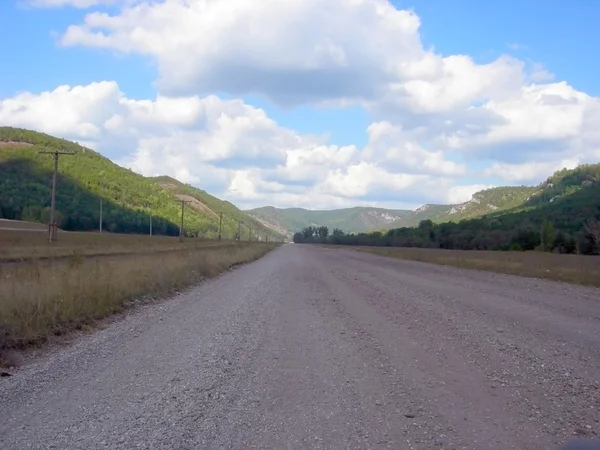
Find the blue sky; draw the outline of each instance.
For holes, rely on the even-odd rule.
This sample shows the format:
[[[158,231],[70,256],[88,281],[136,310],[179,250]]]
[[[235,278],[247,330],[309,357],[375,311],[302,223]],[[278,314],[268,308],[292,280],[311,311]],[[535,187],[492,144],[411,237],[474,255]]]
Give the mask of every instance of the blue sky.
[[[527,71],[538,65],[554,75],[554,79],[539,81],[543,83],[566,81],[573,90],[595,98],[600,96],[599,80],[600,60],[594,56],[600,35],[597,19],[600,15],[600,3],[588,1],[521,1],[485,2],[474,0],[395,0],[392,5],[398,10],[407,9],[414,11],[420,20],[419,38],[424,51],[431,50],[440,57],[468,54],[477,66],[491,63],[503,55],[510,55],[524,63]],[[61,41],[69,25],[81,25],[89,13],[104,12],[114,16],[125,14],[127,7],[117,3],[109,8],[97,5],[82,9],[71,7],[33,7],[23,0],[0,2],[0,40],[3,44],[3,69],[0,73],[0,99],[10,99],[25,91],[37,95],[44,91],[51,91],[60,85],[83,86],[102,81],[115,81],[122,96],[132,100],[154,100],[159,92],[174,93],[180,80],[166,80],[160,70],[165,64],[165,54],[143,54],[142,50],[119,55],[117,44],[96,49],[85,43],[63,45]],[[367,129],[371,123],[386,121],[401,129],[408,114],[421,118],[422,114],[398,100],[393,111],[386,105],[389,95],[375,101],[367,96],[333,105],[316,101],[299,102],[282,106],[275,93],[259,86],[262,91],[229,92],[231,84],[215,80],[203,84],[208,75],[187,84],[182,92],[196,93],[200,99],[211,93],[225,101],[239,99],[249,106],[260,109],[281,128],[302,135],[306,141],[318,141],[339,147],[353,145],[360,150],[370,143]],[[502,184],[503,180],[484,169],[512,163],[515,159],[482,161],[474,157],[467,174],[454,179],[452,186],[472,185],[478,186]],[[221,161],[214,167],[246,169],[245,173],[223,173],[210,185],[223,191],[217,193],[226,196],[236,181],[254,179],[250,159],[243,157],[240,165],[233,162]],[[431,119],[424,120],[420,130],[411,130],[410,138],[426,149],[434,149],[449,137],[440,132],[423,137],[422,127],[433,130],[432,119],[449,121],[447,110]],[[95,137],[98,149],[117,161],[134,160],[136,149],[102,148],[101,138]],[[322,193],[324,206],[329,201],[332,207],[352,200],[335,194],[332,181],[324,184],[334,190]],[[555,155],[555,164],[548,164],[550,169],[585,152],[580,149],[569,154]],[[450,161],[461,162],[471,158],[456,154],[451,147],[444,151]],[[496,92],[473,102],[473,106],[483,106]],[[533,182],[541,176],[536,174],[513,181]],[[230,196],[234,200],[245,202],[262,201],[262,198],[237,198]],[[478,145],[475,137],[470,141],[460,141],[465,148]],[[331,0],[335,7],[343,8],[343,0]],[[258,18],[263,21],[268,12],[256,12]],[[528,164],[542,164],[547,161],[531,159]],[[389,183],[399,183],[399,177],[391,177]],[[256,66],[257,73],[264,73],[265,68]],[[269,191],[264,191],[264,200],[269,200]],[[506,76],[501,83],[511,84]],[[362,197],[371,201],[372,196],[366,194]],[[340,201],[325,200],[336,196]],[[334,164],[331,174],[339,169]],[[395,52],[389,59],[399,57]],[[200,58],[194,54],[188,58]]]

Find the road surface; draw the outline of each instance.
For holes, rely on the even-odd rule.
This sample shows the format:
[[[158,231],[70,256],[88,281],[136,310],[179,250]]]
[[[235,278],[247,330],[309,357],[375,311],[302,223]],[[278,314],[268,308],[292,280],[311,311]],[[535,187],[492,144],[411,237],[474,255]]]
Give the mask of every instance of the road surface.
[[[351,251],[287,244],[254,263],[239,268],[160,304],[142,307],[70,346],[52,351],[0,381],[0,446],[3,450],[36,448],[77,449],[389,449],[548,449],[576,435],[591,439],[600,435],[600,290],[393,259]]]

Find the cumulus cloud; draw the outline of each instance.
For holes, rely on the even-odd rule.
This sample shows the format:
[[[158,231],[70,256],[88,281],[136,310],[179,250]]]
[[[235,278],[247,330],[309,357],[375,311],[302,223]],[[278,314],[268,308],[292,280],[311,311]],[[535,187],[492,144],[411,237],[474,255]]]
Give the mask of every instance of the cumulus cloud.
[[[401,129],[388,123],[375,123],[369,127],[369,141],[364,148],[328,144],[280,126],[262,110],[248,105],[239,100],[223,100],[215,96],[167,97],[160,95],[151,100],[134,100],[124,96],[116,82],[101,82],[82,86],[61,86],[52,91],[39,94],[23,93],[0,101],[0,123],[35,129],[88,144],[119,163],[146,175],[168,174],[245,205],[276,204],[280,205],[347,206],[358,203],[372,204],[378,201],[398,205],[416,205],[427,201],[447,201],[451,198],[446,194],[456,181],[453,177],[464,173],[465,167],[445,160],[441,152],[425,150]]]
[[[165,93],[186,95],[218,91],[225,91],[237,95],[260,92],[280,104],[288,105],[333,100],[371,103],[386,98],[420,113],[443,111],[501,95],[506,89],[517,89],[525,78],[523,63],[506,55],[488,64],[478,65],[467,55],[441,56],[423,48],[419,35],[420,19],[414,12],[396,9],[388,0],[265,0],[165,0],[159,3],[148,2],[128,7],[113,15],[98,12],[87,15],[83,24],[70,26],[61,38],[64,45],[80,45],[148,55],[156,60],[160,70],[159,89]]]
[[[63,32],[61,41],[64,46],[84,46],[146,56],[158,63],[157,98],[146,100],[127,99],[114,81],[73,87],[65,86],[40,94],[24,93],[1,101],[0,120],[89,143],[119,162],[149,175],[165,172],[241,203],[332,207],[374,203],[390,205],[466,201],[475,190],[503,182],[538,182],[556,168],[600,160],[600,100],[577,90],[563,81],[557,81],[540,64],[506,55],[481,65],[467,55],[442,55],[423,47],[419,33],[420,19],[414,12],[398,9],[386,0],[120,0],[31,0],[41,6],[100,7]],[[366,129],[367,143],[361,148],[354,145],[340,146],[282,127],[262,110],[239,100],[222,100],[214,92],[240,96],[257,93],[284,107],[307,104],[336,108],[359,104],[370,112],[374,122]]]
[[[507,55],[485,64],[477,64],[467,55],[441,55],[423,47],[419,33],[420,19],[414,12],[395,8],[388,0],[263,0],[165,0],[124,6],[115,14],[94,12],[86,16],[83,23],[70,26],[61,37],[65,46],[79,45],[147,55],[157,62],[160,73],[157,88],[166,95],[202,95],[213,92],[226,92],[234,95],[261,94],[281,105],[291,106],[304,103],[340,107],[357,104],[367,107],[377,120],[403,124],[403,129],[424,129],[427,136],[419,136],[422,142],[429,139],[428,145],[453,149],[474,149],[486,157],[508,155],[505,143],[528,145],[534,141],[546,142],[558,152],[578,135],[589,118],[590,104],[598,101],[562,82],[548,82],[553,77],[540,64],[523,61]]]

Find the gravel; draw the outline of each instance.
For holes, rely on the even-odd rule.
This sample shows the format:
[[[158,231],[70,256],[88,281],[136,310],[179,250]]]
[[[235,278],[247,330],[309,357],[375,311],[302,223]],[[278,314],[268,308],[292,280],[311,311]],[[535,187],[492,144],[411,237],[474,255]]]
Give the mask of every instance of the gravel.
[[[52,349],[0,380],[0,449],[224,449],[387,449],[553,449],[572,438],[596,439],[600,433],[600,290],[551,282],[384,258],[376,255],[287,244],[254,263],[243,266],[159,304],[140,306],[96,333],[78,339],[72,346]]]

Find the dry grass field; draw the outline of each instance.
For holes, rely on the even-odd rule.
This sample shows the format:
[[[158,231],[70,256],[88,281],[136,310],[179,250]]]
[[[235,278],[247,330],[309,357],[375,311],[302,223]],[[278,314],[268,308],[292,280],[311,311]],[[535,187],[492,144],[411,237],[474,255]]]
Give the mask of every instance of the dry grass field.
[[[42,228],[24,227],[19,229],[13,228],[2,228],[5,223],[0,223],[0,262],[62,257],[69,256],[90,256],[97,255],[138,253],[175,250],[183,247],[200,248],[216,246],[236,245],[233,241],[220,241],[191,238],[185,238],[182,245],[176,237],[120,234],[88,232],[74,232],[58,231],[58,241],[50,245],[47,240],[46,227],[42,224]]]
[[[474,269],[545,279],[592,286],[600,286],[600,257],[596,256],[576,255],[564,255],[540,252],[508,252],[486,251],[469,251],[419,248],[363,247],[331,246],[335,248],[353,249],[357,251],[368,252],[389,257]]]
[[[257,259],[278,245],[271,243],[221,241],[209,241],[198,239],[185,239],[182,244],[176,237],[121,235],[106,233],[59,233],[58,243],[47,244],[45,232],[0,229],[0,365],[3,350],[25,347],[45,342],[52,336],[91,325],[97,320],[122,310],[133,300],[158,298],[222,272],[234,266]]]

